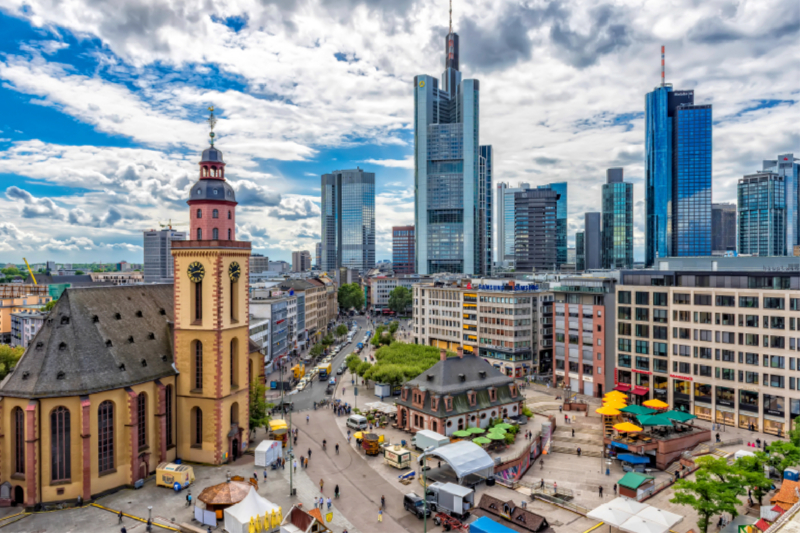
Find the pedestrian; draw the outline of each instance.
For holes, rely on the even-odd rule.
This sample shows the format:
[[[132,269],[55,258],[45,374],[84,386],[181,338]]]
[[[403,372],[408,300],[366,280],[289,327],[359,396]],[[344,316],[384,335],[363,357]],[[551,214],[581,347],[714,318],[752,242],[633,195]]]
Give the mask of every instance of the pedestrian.
[[[554,490],[554,494],[557,493],[557,482],[554,481],[553,484]]]
[[[542,477],[540,484],[540,489],[543,490],[544,488],[544,484],[545,484],[543,479]]]
[[[602,499],[603,495],[603,488],[601,485],[599,488],[599,495]]]
[[[579,446],[577,449],[577,456],[580,457],[581,455],[581,449]]]
[[[574,439],[575,435],[575,432],[574,428],[570,431],[572,431],[572,436]]]
[[[613,492],[616,497],[617,491],[617,485],[616,482],[613,486]]]
[[[321,496],[319,499],[319,508],[321,511],[324,507],[324,498]]]
[[[293,462],[294,471],[296,474],[297,468],[297,462],[296,458]]]
[[[320,489],[320,491],[323,492],[324,482],[323,478],[322,480],[321,478],[319,483]]]
[[[559,411],[560,413],[563,412],[563,406],[561,405],[559,405]]]
[[[718,522],[718,528],[721,529],[723,525],[724,520],[722,515],[720,515]]]
[[[308,455],[307,456],[309,460],[312,454],[312,451],[309,447],[308,451]]]
[[[305,465],[304,460],[304,456],[300,456],[300,465],[302,469]]]
[[[258,481],[258,477],[257,472],[254,472],[254,478],[256,481],[256,482]]]
[[[339,488],[338,483],[335,487],[334,492],[334,497],[337,498],[339,497]]]
[[[719,443],[721,442],[720,438],[720,434],[718,433],[716,433],[716,442]]]
[[[761,442],[760,438],[757,438],[756,441],[757,448],[761,449]]]
[[[336,454],[339,454],[339,446],[338,442],[335,446],[335,450]]]
[[[327,500],[327,509],[330,510],[332,505],[332,502],[330,497],[328,497]]]
[[[384,509],[385,507],[385,498],[382,494],[381,499],[381,509]]]
[[[308,414],[306,417],[307,424],[308,426],[310,418]]]
[[[190,490],[187,494],[186,499],[186,507],[191,506],[192,496]]]
[[[127,533],[127,529],[123,526],[120,531],[120,533]]]
[[[151,519],[148,519],[146,525],[146,532],[151,533],[152,531],[152,523]]]
[[[121,524],[123,519],[123,512],[120,510],[118,513],[118,524]]]
[[[383,510],[381,509],[379,509],[378,514],[378,522],[381,523],[382,523],[383,514]]]
[[[565,422],[567,424],[569,424],[569,417],[566,413],[564,416]]]

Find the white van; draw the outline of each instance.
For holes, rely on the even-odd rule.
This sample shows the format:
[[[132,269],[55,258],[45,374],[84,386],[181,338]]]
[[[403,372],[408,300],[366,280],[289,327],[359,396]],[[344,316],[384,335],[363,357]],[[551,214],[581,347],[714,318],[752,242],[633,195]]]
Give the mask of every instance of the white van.
[[[357,430],[363,430],[367,429],[368,425],[368,420],[363,416],[354,414],[349,416],[346,423],[347,427]]]

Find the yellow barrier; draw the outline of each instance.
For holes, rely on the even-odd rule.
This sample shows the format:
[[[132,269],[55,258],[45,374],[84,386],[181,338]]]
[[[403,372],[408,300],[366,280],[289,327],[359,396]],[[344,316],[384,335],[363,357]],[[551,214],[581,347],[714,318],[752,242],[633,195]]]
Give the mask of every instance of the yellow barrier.
[[[598,528],[603,525],[604,525],[604,522],[600,522],[591,528],[583,532],[584,533],[588,533]]]

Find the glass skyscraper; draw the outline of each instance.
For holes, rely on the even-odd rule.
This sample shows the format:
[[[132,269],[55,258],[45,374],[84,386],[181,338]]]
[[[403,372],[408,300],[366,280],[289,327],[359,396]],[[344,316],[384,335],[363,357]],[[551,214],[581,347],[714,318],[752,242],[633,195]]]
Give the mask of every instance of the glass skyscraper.
[[[792,154],[782,154],[775,160],[763,160],[763,171],[772,172],[782,177],[785,185],[786,222],[785,229],[785,238],[786,248],[785,255],[793,255],[794,246],[800,245],[800,165]]]
[[[737,193],[738,207],[738,254],[757,255],[762,257],[786,255],[786,202],[785,193],[786,189],[783,176],[768,171],[746,176],[739,180]]]
[[[514,188],[509,187],[507,183],[500,182],[497,186],[496,193],[494,199],[496,210],[494,219],[496,228],[496,242],[497,250],[496,261],[504,266],[512,266],[515,252],[514,222],[515,218],[515,209],[514,194],[530,188],[529,183],[520,183],[518,187]]]
[[[362,271],[375,267],[375,175],[358,168],[354,170],[344,170],[322,175],[321,180],[321,234],[322,238],[321,257],[322,261],[321,270],[335,273],[341,266]]]
[[[490,147],[481,147],[479,143],[479,107],[480,85],[477,79],[463,79],[459,67],[459,37],[452,30],[445,38],[445,65],[440,88],[438,79],[428,75],[419,75],[414,77],[414,128],[416,272],[422,275],[445,272],[479,275],[489,274],[491,263],[491,174],[494,161]]]
[[[652,267],[656,257],[711,255],[712,137],[712,109],[710,105],[694,105],[694,91],[673,91],[671,84],[663,84],[645,96],[645,195],[646,217],[645,240],[645,264]]]
[[[576,232],[575,243],[576,241],[576,271],[583,271],[586,269],[585,262],[585,249],[584,232]]]
[[[550,189],[555,191],[560,196],[557,202],[556,223],[556,266],[559,267],[567,262],[567,239],[568,217],[568,182],[558,182],[540,186],[539,189]]]
[[[602,209],[603,269],[633,269],[633,184],[623,182],[623,168],[612,168],[607,170],[607,181],[602,187]]]

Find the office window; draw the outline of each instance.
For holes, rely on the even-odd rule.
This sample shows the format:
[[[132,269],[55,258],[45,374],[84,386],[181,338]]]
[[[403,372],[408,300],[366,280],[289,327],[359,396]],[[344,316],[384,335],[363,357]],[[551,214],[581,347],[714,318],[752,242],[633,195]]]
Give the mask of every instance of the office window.
[[[618,319],[625,320],[631,320],[631,308],[629,307],[619,307],[618,310]]]
[[[636,308],[636,320],[639,321],[649,321],[649,309],[645,308]]]
[[[649,305],[649,293],[647,292],[636,292],[636,305]]]
[[[759,298],[756,296],[739,296],[739,307],[746,308],[759,308]]]
[[[715,297],[716,302],[716,306],[727,307],[735,307],[735,296],[720,296]]]
[[[618,303],[621,304],[630,304],[631,302],[631,292],[629,291],[619,291],[618,294]]]
[[[653,293],[653,306],[668,306],[668,297],[667,293]]]
[[[649,352],[649,342],[647,341],[641,341],[637,340],[636,343],[636,353],[644,354],[648,354]]]

